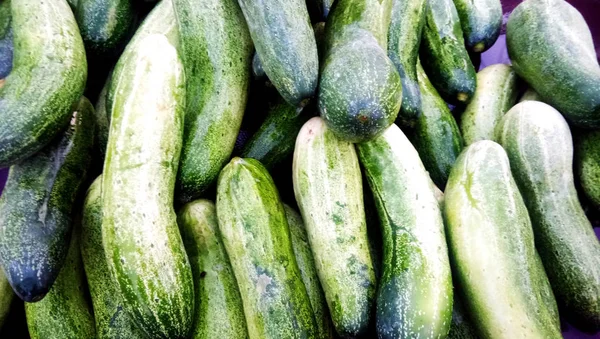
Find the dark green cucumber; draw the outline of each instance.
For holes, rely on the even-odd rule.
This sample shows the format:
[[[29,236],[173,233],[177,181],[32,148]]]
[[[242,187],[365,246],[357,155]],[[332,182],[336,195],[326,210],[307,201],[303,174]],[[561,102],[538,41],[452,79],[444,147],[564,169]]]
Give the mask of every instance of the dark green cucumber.
[[[425,21],[425,13],[427,5],[427,0],[392,0],[391,22],[388,34],[388,55],[394,64],[399,73],[402,84],[402,103],[397,121],[405,125],[410,124],[416,120],[421,113],[421,100],[416,68],[421,40],[422,32]]]
[[[9,74],[12,69],[13,49],[13,32],[11,22],[12,18],[11,11],[10,0],[5,0],[0,3],[0,87],[2,86],[4,78]]]
[[[285,211],[274,183],[265,167],[256,160],[248,158],[244,159],[236,157],[224,168],[219,177],[217,191],[217,211],[219,227],[224,245],[231,262],[241,295],[250,338],[315,338],[317,334],[317,326],[308,295],[294,254]]]
[[[595,208],[600,209],[600,131],[579,131],[575,136],[575,145],[576,149],[575,158],[575,168],[585,195]]]
[[[567,123],[560,113],[547,104],[534,101],[526,101],[515,106],[507,113],[498,126],[498,134],[497,138],[508,154],[513,175],[528,208],[534,230],[536,247],[543,262],[558,303],[567,318],[593,331],[600,331],[600,244],[579,202],[574,182],[573,167],[573,148],[571,132]]]
[[[186,72],[186,110],[184,140],[178,177],[178,199],[186,202],[198,197],[216,180],[220,171],[230,158],[241,124],[247,100],[248,88],[251,76],[249,64],[252,56],[252,42],[241,10],[235,0],[174,0],[173,4],[179,29],[180,52]]]
[[[476,85],[476,72],[465,47],[461,23],[453,0],[429,0],[429,5],[426,10],[426,20],[420,50],[420,58],[424,69],[443,99],[452,104],[464,104],[469,102],[475,93]]]
[[[68,5],[70,6],[73,11],[74,12],[75,12],[77,7],[78,1],[79,0],[67,0]]]
[[[465,44],[468,50],[477,53],[483,52],[491,47],[496,41],[500,34],[502,24],[503,10],[500,0],[454,0],[464,35]]]
[[[3,271],[0,269],[0,329],[2,327],[9,314],[13,300],[15,295],[12,288]]]
[[[248,334],[241,297],[236,280],[219,231],[215,204],[207,200],[197,200],[183,206],[178,213],[178,222],[182,236],[191,264],[194,277],[196,305],[195,310],[196,315],[191,338],[197,339],[226,338],[247,338]]]
[[[266,74],[264,70],[258,54],[255,52],[252,59],[252,69],[254,77],[258,80],[263,80],[267,78]]]
[[[455,292],[454,298],[452,314],[452,318],[450,326],[450,330],[448,334],[448,339],[478,339],[477,331],[473,324],[470,320],[463,305],[462,301]]]
[[[102,162],[102,164],[105,157],[109,131],[110,119],[107,108],[107,99],[108,91],[110,87],[110,83],[112,76],[112,71],[107,78],[103,87],[98,97],[95,107],[96,124],[95,141],[95,148],[100,159]]]
[[[455,281],[460,286],[466,307],[480,335],[485,338],[561,338],[557,306],[544,268],[535,248],[533,232],[527,209],[512,175],[508,157],[501,146],[492,141],[483,140],[470,145],[461,154],[452,170],[445,192],[444,213],[450,255]]]
[[[396,125],[392,125],[376,139],[357,145],[358,155],[376,203],[383,235],[383,273],[378,285],[377,310],[377,330],[379,338],[406,338],[410,337],[443,338],[448,334],[452,313],[453,292],[450,266],[444,231],[444,224],[439,204],[430,185],[430,178],[415,148]]]
[[[510,15],[507,25],[507,42],[508,52],[514,68],[518,75],[522,78],[549,104],[561,112],[570,123],[586,128],[600,128],[600,70],[591,33],[583,17],[574,7],[564,0],[525,0]]]
[[[336,137],[321,118],[315,117],[305,123],[296,140],[293,163],[293,180],[295,196],[303,218],[319,276],[337,333],[343,337],[352,337],[367,334],[372,316],[372,308],[375,303],[376,279],[369,247],[364,208],[361,172],[356,153],[353,145]]]
[[[68,126],[73,106],[83,93],[87,75],[87,64],[83,44],[72,11],[64,0],[46,0],[42,1],[20,0],[11,0],[12,25],[14,36],[14,51],[13,68],[0,88],[0,164],[0,168],[15,164],[39,151],[54,139]]]
[[[82,97],[73,113],[71,122],[66,132],[35,155],[10,168],[8,180],[0,201],[0,257],[4,271],[16,294],[25,301],[32,302],[42,299],[47,293],[58,276],[67,254],[70,239],[73,207],[81,185],[85,180],[91,160],[95,122],[93,108],[87,99]]]

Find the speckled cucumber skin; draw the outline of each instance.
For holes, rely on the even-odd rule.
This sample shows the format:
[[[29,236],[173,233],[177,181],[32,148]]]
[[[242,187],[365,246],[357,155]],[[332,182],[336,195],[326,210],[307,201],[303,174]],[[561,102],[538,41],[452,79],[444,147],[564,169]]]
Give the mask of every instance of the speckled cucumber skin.
[[[392,0],[392,4],[391,21],[388,34],[388,55],[394,64],[400,76],[402,84],[402,104],[397,119],[398,122],[404,125],[409,125],[415,121],[421,113],[421,101],[416,68],[421,40],[422,33],[425,21],[425,11],[427,6],[428,0]]]
[[[588,199],[593,204],[596,209],[600,208],[600,131],[578,131],[575,135],[575,145],[576,149],[575,158],[575,166],[583,191]]]
[[[443,99],[452,104],[467,104],[473,96],[476,88],[476,72],[470,59],[464,44],[463,32],[456,8],[452,0],[429,0],[429,5],[426,10],[426,20],[420,50],[420,58],[424,69]]]
[[[528,87],[519,100],[519,102],[528,101],[526,100],[538,101],[543,102],[543,101],[539,95],[533,88],[529,87]]]
[[[527,101],[512,108],[502,120],[498,127],[498,140],[507,152],[514,177],[528,208],[534,230],[537,249],[543,262],[558,303],[566,316],[594,331],[600,330],[600,244],[579,202],[573,176],[573,150],[572,137],[567,123],[559,112],[547,104],[534,101]]]
[[[252,41],[241,10],[236,0],[172,0],[179,29],[180,52],[186,72],[186,110],[184,140],[178,177],[178,199],[187,202],[200,196],[217,178],[220,171],[230,158],[241,124],[247,101],[248,88],[251,76]]]
[[[569,122],[579,127],[590,128],[600,127],[600,69],[590,31],[583,17],[572,5],[562,0],[525,0],[510,15],[507,25],[507,48],[515,71],[549,104],[561,112]]]
[[[309,297],[312,309],[315,316],[317,327],[317,333],[316,338],[322,339],[333,338],[335,334],[335,331],[321,284],[319,280],[315,262],[308,240],[308,236],[301,216],[291,207],[284,203],[284,207],[289,227],[292,245],[301,276]]]
[[[416,150],[404,134],[396,125],[392,125],[376,139],[357,145],[358,155],[371,189],[377,208],[383,236],[383,273],[378,285],[377,310],[377,330],[379,338],[445,338],[449,330],[451,320],[453,295],[452,280],[444,231],[444,223],[438,202],[430,185],[430,178]]]
[[[256,160],[248,158],[244,159],[235,157],[221,172],[218,182],[216,203],[219,229],[238,284],[241,295],[250,338],[315,338],[317,334],[317,326],[308,295],[294,254],[285,211],[274,183],[265,167]]]
[[[468,50],[477,53],[483,52],[491,47],[495,42],[500,34],[502,23],[503,10],[500,0],[454,0],[464,35],[465,44]]]
[[[301,130],[296,141],[293,163],[293,180],[295,196],[303,218],[319,276],[337,333],[343,337],[353,337],[365,334],[371,321],[371,311],[375,303],[376,281],[368,240],[363,200],[362,178],[356,152],[353,145],[336,137],[321,118],[315,117],[308,121]]]
[[[117,284],[128,312],[140,327],[151,337],[182,338],[188,335],[192,325],[194,305],[194,293],[192,272],[179,231],[173,206],[175,182],[183,136],[185,101],[185,84],[183,67],[176,50],[176,35],[168,34],[174,26],[174,20],[164,20],[159,11],[171,11],[168,1],[159,4],[152,19],[163,19],[156,27],[167,28],[163,33],[146,34],[130,43],[121,57],[114,72],[109,92],[114,94],[111,107],[111,124],[102,181],[102,206],[103,210],[102,235],[111,277]]]
[[[495,127],[505,114],[515,103],[518,95],[517,76],[511,66],[503,64],[495,64],[489,66],[477,73],[477,81],[478,85],[473,98],[462,113],[460,127],[465,145],[467,146],[477,141],[484,140],[494,140],[494,135]]]
[[[447,339],[478,339],[477,331],[467,315],[467,314],[462,301],[455,292],[454,298],[452,315],[452,319]]]
[[[12,20],[10,0],[5,0],[0,3],[0,79],[3,79],[12,71],[13,49],[14,49],[13,40]],[[0,86],[2,85],[2,81],[0,81]]]
[[[93,108],[87,99],[82,97],[77,106],[68,129],[61,136],[35,155],[10,168],[8,180],[0,201],[0,259],[8,280],[18,296],[25,301],[34,302],[44,297],[58,276],[67,254],[70,238],[73,206],[81,185],[86,178],[91,159],[95,122]]]
[[[293,106],[304,106],[305,100],[313,96],[317,87],[319,67],[316,42],[311,26],[305,0],[238,0],[249,28],[250,34],[267,76],[284,99]]]
[[[101,188],[101,177],[97,177],[88,190],[84,203],[82,219],[81,242],[80,241],[81,255],[93,306],[96,335],[98,339],[125,339],[129,338],[134,339],[146,338],[145,334],[137,327],[126,311],[117,286],[111,278],[102,241],[102,211]]]
[[[488,338],[562,338],[556,303],[542,263],[535,249],[533,232],[527,209],[512,176],[508,158],[502,147],[493,141],[483,140],[471,145],[463,151],[452,170],[445,192],[444,212],[447,235],[454,276],[464,295],[463,301],[481,337]]]

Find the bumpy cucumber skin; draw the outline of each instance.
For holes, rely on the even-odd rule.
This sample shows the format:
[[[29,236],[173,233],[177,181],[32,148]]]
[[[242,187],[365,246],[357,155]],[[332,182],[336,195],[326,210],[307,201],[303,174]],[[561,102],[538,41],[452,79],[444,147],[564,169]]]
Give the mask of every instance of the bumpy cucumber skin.
[[[584,193],[596,208],[600,208],[600,131],[578,131],[575,137],[575,142],[576,150],[575,157],[577,173]]]
[[[590,128],[600,127],[600,67],[598,63],[590,30],[581,14],[565,0],[528,0],[521,3],[510,15],[507,25],[507,47],[512,64],[518,75],[522,78],[549,104],[561,112],[569,122],[579,127]]]
[[[402,103],[397,121],[404,125],[413,123],[421,113],[421,101],[416,68],[421,40],[422,33],[425,21],[425,12],[427,5],[427,0],[392,0],[391,22],[388,34],[388,55],[394,64],[399,73],[402,84]]]
[[[452,319],[447,339],[478,339],[477,331],[468,317],[466,311],[461,300],[455,292],[454,297],[452,316]]]
[[[374,196],[383,234],[383,273],[378,285],[377,314],[377,328],[379,338],[403,338],[412,337],[435,338],[446,338],[451,323],[453,294],[452,281],[444,231],[444,223],[438,202],[430,185],[430,178],[422,163],[416,150],[396,125],[392,125],[376,139],[357,145],[359,158]]]
[[[79,102],[67,131],[59,138],[32,157],[11,167],[5,189],[0,200],[0,255],[7,278],[18,296],[28,302],[38,301],[44,297],[58,276],[68,251],[71,228],[73,206],[81,185],[86,178],[91,159],[95,122],[93,108],[87,99],[82,97]]]
[[[72,11],[64,0],[33,1],[29,0],[11,0],[12,26],[14,30],[14,51],[13,68],[0,89],[0,161],[0,168],[15,164],[39,151],[56,137],[68,125],[73,106],[82,95],[87,77],[87,64],[84,47]]]
[[[308,121],[301,130],[296,141],[293,163],[293,179],[295,196],[303,218],[319,276],[337,333],[343,337],[359,336],[366,333],[370,324],[372,307],[375,302],[376,280],[369,248],[365,217],[361,174],[357,156],[353,145],[336,137],[321,118],[315,117]]]
[[[499,37],[501,29],[503,12],[500,0],[454,0],[454,1],[461,24],[464,35],[465,44],[468,50],[477,53],[483,52],[491,47]]]
[[[186,250],[191,263],[195,283],[196,315],[191,338],[197,339],[226,338],[247,338],[248,335],[241,297],[236,280],[219,231],[215,206],[213,202],[206,200],[197,200],[183,206],[178,213],[178,222]]]
[[[194,292],[192,272],[178,228],[173,207],[175,182],[183,136],[185,101],[185,88],[184,71],[175,46],[177,36],[166,36],[162,34],[146,34],[130,43],[121,57],[115,69],[109,93],[114,93],[111,108],[111,123],[102,183],[103,218],[102,235],[111,277],[117,284],[127,310],[139,327],[150,336],[172,338],[186,337],[193,323]],[[159,22],[158,27],[174,27],[174,20]],[[167,1],[160,10],[169,10],[171,4]],[[153,19],[162,19],[160,11]]]
[[[316,322],[294,253],[284,208],[279,199],[278,191],[266,168],[255,159],[248,158],[244,159],[236,157],[224,168],[219,177],[217,191],[217,211],[219,227],[226,250],[231,262],[242,298],[250,338],[314,338],[317,334]]]
[[[476,87],[476,72],[465,48],[464,43],[463,32],[456,8],[452,0],[430,0],[426,12],[426,18],[420,50],[420,58],[424,69],[443,99],[448,102],[456,105],[468,103],[474,95]]]
[[[4,79],[9,74],[12,69],[13,49],[14,49],[13,42],[12,20],[10,0],[5,0],[0,3],[0,79]],[[0,80],[0,86],[2,86],[2,80]]]
[[[573,150],[572,137],[567,123],[559,112],[547,104],[534,101],[528,101],[519,104],[509,111],[498,126],[498,140],[507,152],[514,177],[529,210],[535,235],[536,247],[543,262],[558,303],[566,316],[594,331],[600,330],[600,244],[579,202],[573,176]]]
[[[187,102],[185,124],[184,140],[178,177],[178,199],[187,202],[201,195],[217,178],[220,171],[230,158],[241,124],[247,100],[248,88],[251,76],[249,64],[252,57],[252,41],[240,7],[236,0],[215,0],[209,1],[187,0],[174,0],[173,4],[179,29],[180,52],[186,72],[186,98]]]
[[[284,99],[293,106],[304,106],[304,101],[313,96],[317,87],[319,67],[316,42],[311,26],[305,0],[238,0],[240,6],[246,19],[250,33],[266,74],[272,83]]]
[[[489,66],[477,73],[477,83],[478,85],[473,98],[461,115],[461,122],[460,127],[465,145],[467,146],[477,141],[484,140],[494,140],[495,127],[509,109],[515,104],[518,94],[518,89],[517,84],[518,78],[511,66],[503,64],[495,64]]]
[[[452,170],[445,192],[444,211],[445,222],[454,276],[463,293],[465,305],[480,335],[487,338],[514,338],[526,336],[532,338],[561,338],[557,306],[547,277],[540,259],[535,249],[533,232],[527,210],[511,172],[508,158],[501,146],[492,141],[484,140],[471,145],[463,151]]]

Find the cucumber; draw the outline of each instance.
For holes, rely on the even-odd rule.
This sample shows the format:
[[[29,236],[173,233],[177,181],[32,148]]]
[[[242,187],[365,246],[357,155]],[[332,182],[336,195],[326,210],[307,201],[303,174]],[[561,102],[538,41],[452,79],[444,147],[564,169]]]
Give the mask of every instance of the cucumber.
[[[480,335],[486,338],[561,338],[557,307],[545,272],[534,245],[534,237],[528,212],[511,173],[508,157],[501,146],[492,141],[484,140],[470,145],[461,154],[452,170],[445,192],[444,214],[453,273],[463,292],[465,305]]]
[[[447,339],[475,339],[479,338],[479,337],[474,326],[468,317],[466,311],[460,298],[459,298],[455,292],[454,299],[452,315],[452,319]]]
[[[590,31],[583,17],[572,5],[562,0],[526,0],[514,9],[509,18],[507,25],[507,48],[513,66],[518,75],[522,78],[549,104],[561,112],[569,122],[579,127],[590,128],[600,127],[600,69]]]
[[[579,202],[573,176],[573,148],[571,132],[567,123],[559,112],[547,104],[534,101],[527,101],[517,105],[509,111],[498,126],[498,140],[507,152],[513,174],[529,212],[534,230],[536,245],[559,305],[567,317],[593,331],[600,331],[600,244]]]
[[[271,82],[285,100],[291,105],[301,107],[305,105],[307,100],[313,96],[317,87],[319,67],[316,42],[311,27],[305,0],[238,0],[240,6],[247,23],[253,41],[264,70]],[[239,41],[231,41],[235,44]]]
[[[0,270],[0,329],[2,327],[8,317],[15,294],[14,293],[11,286],[2,270]]]
[[[367,332],[371,319],[371,310],[375,303],[376,281],[372,260],[369,249],[363,200],[362,178],[357,156],[353,145],[336,137],[321,118],[316,117],[309,120],[302,128],[296,140],[293,163],[293,181],[295,197],[305,224],[310,246],[314,257],[318,273],[337,334],[343,337],[359,336]]]
[[[426,20],[420,50],[420,58],[424,69],[443,99],[451,104],[460,105],[468,103],[474,95],[476,87],[476,72],[466,50],[460,20],[455,6],[452,0],[430,0],[426,13]]]
[[[218,222],[224,245],[231,262],[241,295],[250,338],[314,338],[317,334],[316,322],[293,250],[284,208],[272,179],[264,166],[254,159],[244,159],[236,157],[221,172],[217,186],[217,210]]]
[[[237,283],[218,228],[216,209],[214,203],[207,200],[197,200],[183,206],[178,213],[178,222],[182,236],[192,267],[194,277],[196,305],[195,310],[195,322],[192,333],[192,338],[198,339],[205,338],[248,338],[248,333],[241,298]]]
[[[530,87],[528,87],[523,94],[519,100],[519,102],[528,101],[526,100],[539,101],[543,101],[539,95],[535,90]]]
[[[110,86],[110,82],[112,77],[112,71],[107,78],[103,87],[98,97],[95,107],[96,124],[95,141],[95,148],[99,158],[103,162],[105,157],[109,131],[110,119],[107,108],[107,97]]]
[[[13,49],[14,49],[13,42],[13,32],[11,22],[12,18],[11,11],[10,0],[5,0],[0,3],[0,87],[2,87],[4,78],[10,73],[12,69]]]
[[[597,210],[600,208],[600,132],[596,131],[579,131],[575,135],[575,145],[576,149],[575,156],[575,166],[584,194]]]
[[[252,63],[252,69],[254,77],[258,80],[263,80],[267,78],[267,77],[259,57],[257,53],[255,52],[253,56]]]
[[[80,187],[85,180],[91,160],[95,124],[93,108],[87,99],[82,97],[77,106],[69,127],[61,136],[35,155],[11,167],[5,188],[0,200],[0,260],[7,278],[17,295],[25,301],[32,302],[41,300],[47,293],[58,276],[67,254],[71,232],[72,212]]]
[[[515,72],[509,65],[501,64],[496,64],[486,67],[477,74],[477,81],[478,85],[473,98],[461,115],[461,123],[460,127],[464,141],[467,146],[477,141],[484,140],[494,140],[494,131],[495,127],[505,114],[516,102],[518,91],[517,83],[518,79]]]
[[[500,34],[502,24],[503,10],[500,0],[454,0],[464,36],[465,44],[468,50],[477,53],[483,52],[490,48],[496,41]]]
[[[111,122],[102,182],[102,207],[103,211],[102,236],[111,277],[116,283],[127,311],[141,329],[152,337],[180,338],[187,336],[193,323],[194,293],[192,272],[178,228],[173,208],[175,183],[183,135],[185,100],[185,84],[183,67],[176,50],[177,36],[171,32],[175,27],[174,18],[168,19],[172,4],[167,0],[151,13],[141,33],[127,47],[116,66],[109,91],[112,95]],[[162,27],[163,33],[146,33]]]
[[[249,65],[252,55],[252,42],[240,8],[235,0],[174,0],[173,4],[179,29],[180,52],[186,72],[186,110],[184,140],[178,177],[178,199],[187,202],[201,195],[217,178],[220,171],[230,159],[241,124],[247,100],[248,88],[251,76]]]
[[[421,112],[421,100],[416,68],[422,33],[425,21],[425,13],[427,5],[427,0],[392,0],[391,22],[388,35],[388,55],[394,64],[399,73],[402,84],[402,103],[397,121],[405,125],[409,125],[415,121],[419,116]]]
[[[58,278],[48,294],[43,300],[33,303],[25,303],[25,312],[29,334],[32,339],[64,339],[95,338],[96,334],[92,309],[86,297],[85,278],[80,255],[80,225],[76,225],[72,233],[67,257]]]
[[[410,337],[443,338],[447,335],[451,321],[453,296],[451,271],[445,239],[443,219],[438,202],[430,186],[430,178],[416,150],[396,125],[391,125],[379,138],[357,145],[358,155],[367,177],[377,207],[383,235],[383,273],[378,286],[377,309],[377,330],[379,338],[405,338]]]

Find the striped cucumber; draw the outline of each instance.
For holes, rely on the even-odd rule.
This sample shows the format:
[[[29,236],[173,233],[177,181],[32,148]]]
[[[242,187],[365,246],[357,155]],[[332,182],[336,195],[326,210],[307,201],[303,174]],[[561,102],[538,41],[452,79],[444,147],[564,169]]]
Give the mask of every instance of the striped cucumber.
[[[218,182],[216,203],[219,229],[240,290],[250,338],[314,338],[317,334],[316,322],[293,250],[290,233],[284,208],[272,179],[264,166],[254,159],[244,159],[235,157],[221,172]]]
[[[575,144],[576,148],[575,159],[575,167],[584,193],[588,199],[597,209],[600,208],[600,131],[579,131],[575,136]]]
[[[464,295],[465,306],[481,336],[487,338],[561,338],[557,307],[548,279],[534,245],[534,237],[527,209],[512,176],[508,158],[501,146],[492,141],[484,140],[470,145],[461,154],[452,170],[445,192],[444,215],[454,276]]]
[[[564,314],[575,323],[594,331],[600,330],[600,244],[579,202],[574,182],[573,167],[573,148],[571,132],[567,123],[559,112],[547,104],[534,101],[527,101],[517,105],[509,111],[498,126],[498,140],[507,152],[513,174],[530,214],[535,236],[535,243],[547,273],[559,306],[565,310]]]
[[[337,333],[344,338],[366,334],[371,320],[371,311],[375,301],[376,278],[369,249],[363,201],[362,179],[357,156],[353,145],[336,137],[321,118],[315,117],[308,121],[301,130],[296,141],[293,163],[293,180],[295,196],[303,218],[319,276]]]
[[[500,0],[454,0],[464,35],[465,44],[468,50],[477,53],[483,52],[491,47],[496,41],[500,34],[502,24],[503,10]]]
[[[4,79],[12,71],[13,51],[14,47],[13,42],[13,31],[11,22],[12,20],[10,0],[5,0],[0,3],[0,88],[3,84]]]

